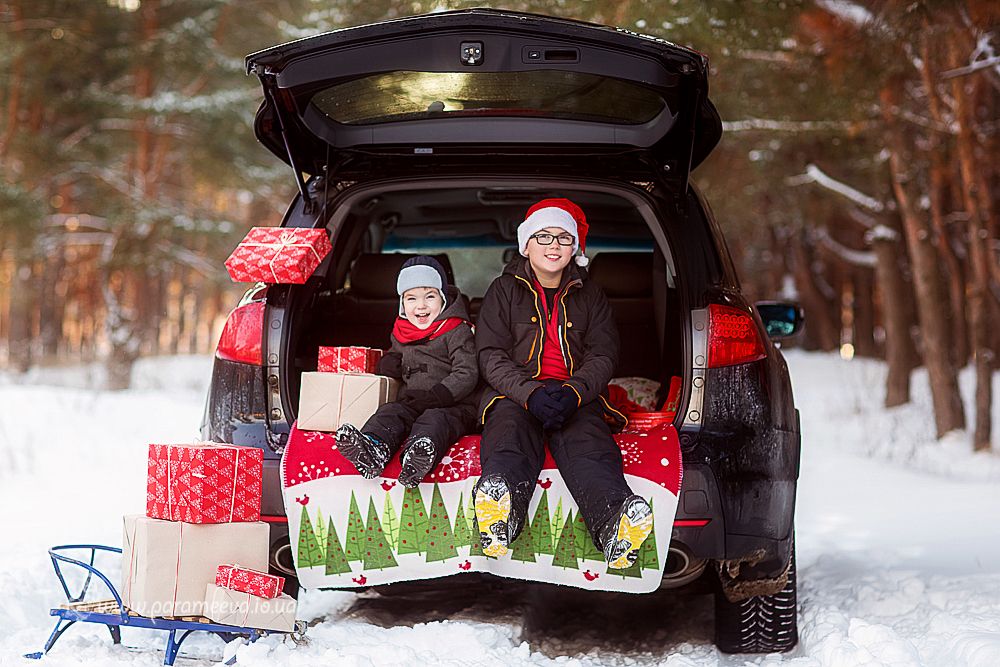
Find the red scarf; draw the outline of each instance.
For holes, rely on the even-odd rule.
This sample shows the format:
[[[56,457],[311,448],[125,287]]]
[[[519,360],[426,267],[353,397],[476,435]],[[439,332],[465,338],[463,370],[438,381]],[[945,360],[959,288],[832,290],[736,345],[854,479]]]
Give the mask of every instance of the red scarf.
[[[432,340],[454,329],[467,321],[459,317],[450,317],[434,323],[428,329],[421,329],[411,323],[404,317],[397,317],[393,327],[392,334],[401,344],[409,344],[426,339]]]

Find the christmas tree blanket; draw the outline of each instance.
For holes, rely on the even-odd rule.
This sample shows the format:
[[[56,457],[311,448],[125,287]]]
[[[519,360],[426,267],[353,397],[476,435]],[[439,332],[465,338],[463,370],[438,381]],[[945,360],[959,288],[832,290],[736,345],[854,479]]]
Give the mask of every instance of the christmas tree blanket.
[[[670,540],[682,473],[678,436],[672,425],[662,425],[643,432],[627,432],[615,436],[623,455],[625,476],[631,488],[651,502],[654,512],[654,529],[633,566],[625,570],[609,570],[601,552],[594,545],[553,460],[548,455],[529,506],[528,523],[508,554],[498,560],[482,554],[470,495],[480,473],[479,436],[464,436],[419,487],[406,490],[396,479],[401,468],[397,455],[380,478],[365,480],[338,451],[334,434],[293,428],[282,460],[282,485],[292,550],[300,583],[307,588],[347,588],[445,576],[464,572],[483,571],[506,577],[568,585],[589,589],[642,593],[658,589]]]

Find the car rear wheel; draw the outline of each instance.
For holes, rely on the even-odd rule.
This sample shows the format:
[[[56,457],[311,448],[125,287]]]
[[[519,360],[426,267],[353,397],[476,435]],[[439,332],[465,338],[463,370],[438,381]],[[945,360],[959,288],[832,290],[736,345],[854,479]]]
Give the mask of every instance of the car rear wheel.
[[[793,551],[786,584],[779,592],[770,595],[754,596],[738,602],[730,602],[721,589],[715,593],[715,642],[720,651],[727,653],[761,653],[784,652],[791,650],[798,643],[797,622],[797,590],[795,556]]]

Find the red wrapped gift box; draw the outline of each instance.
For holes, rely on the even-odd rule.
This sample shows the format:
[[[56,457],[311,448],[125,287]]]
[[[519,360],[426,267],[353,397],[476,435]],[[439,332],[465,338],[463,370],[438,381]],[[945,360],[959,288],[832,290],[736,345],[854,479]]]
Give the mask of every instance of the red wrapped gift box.
[[[303,284],[330,251],[331,247],[326,231],[321,229],[253,227],[225,262],[229,274],[235,282],[263,282],[273,284]]]
[[[263,450],[256,448],[214,443],[178,445],[149,444],[147,487],[147,517],[198,524],[260,521]]]
[[[357,373],[375,374],[377,365],[383,354],[383,350],[372,348],[354,346],[334,347],[321,347],[319,348],[318,363],[318,371],[324,372]]]
[[[247,593],[267,599],[274,599],[281,594],[285,581],[283,577],[242,567],[234,564],[224,564],[218,566],[214,585],[224,588]]]

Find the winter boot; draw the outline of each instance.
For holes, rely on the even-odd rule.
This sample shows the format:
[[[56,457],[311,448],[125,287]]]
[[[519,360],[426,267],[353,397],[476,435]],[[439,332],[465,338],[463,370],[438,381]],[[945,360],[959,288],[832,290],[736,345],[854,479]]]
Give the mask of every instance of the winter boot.
[[[436,451],[433,441],[427,436],[410,437],[403,445],[403,452],[401,460],[401,471],[398,479],[405,488],[414,488],[424,479],[434,466]]]
[[[494,474],[479,480],[474,495],[474,505],[483,551],[486,556],[501,557],[507,553],[510,542],[510,521],[512,494],[506,481],[499,475]]]
[[[344,424],[336,431],[336,437],[338,448],[342,455],[351,462],[362,476],[368,479],[374,479],[384,470],[389,458],[389,449],[387,444],[372,436],[361,432],[351,424]]]
[[[623,503],[620,510],[600,532],[600,540],[609,569],[625,569],[631,566],[636,560],[643,542],[649,535],[653,527],[652,509],[646,500],[634,494]]]

